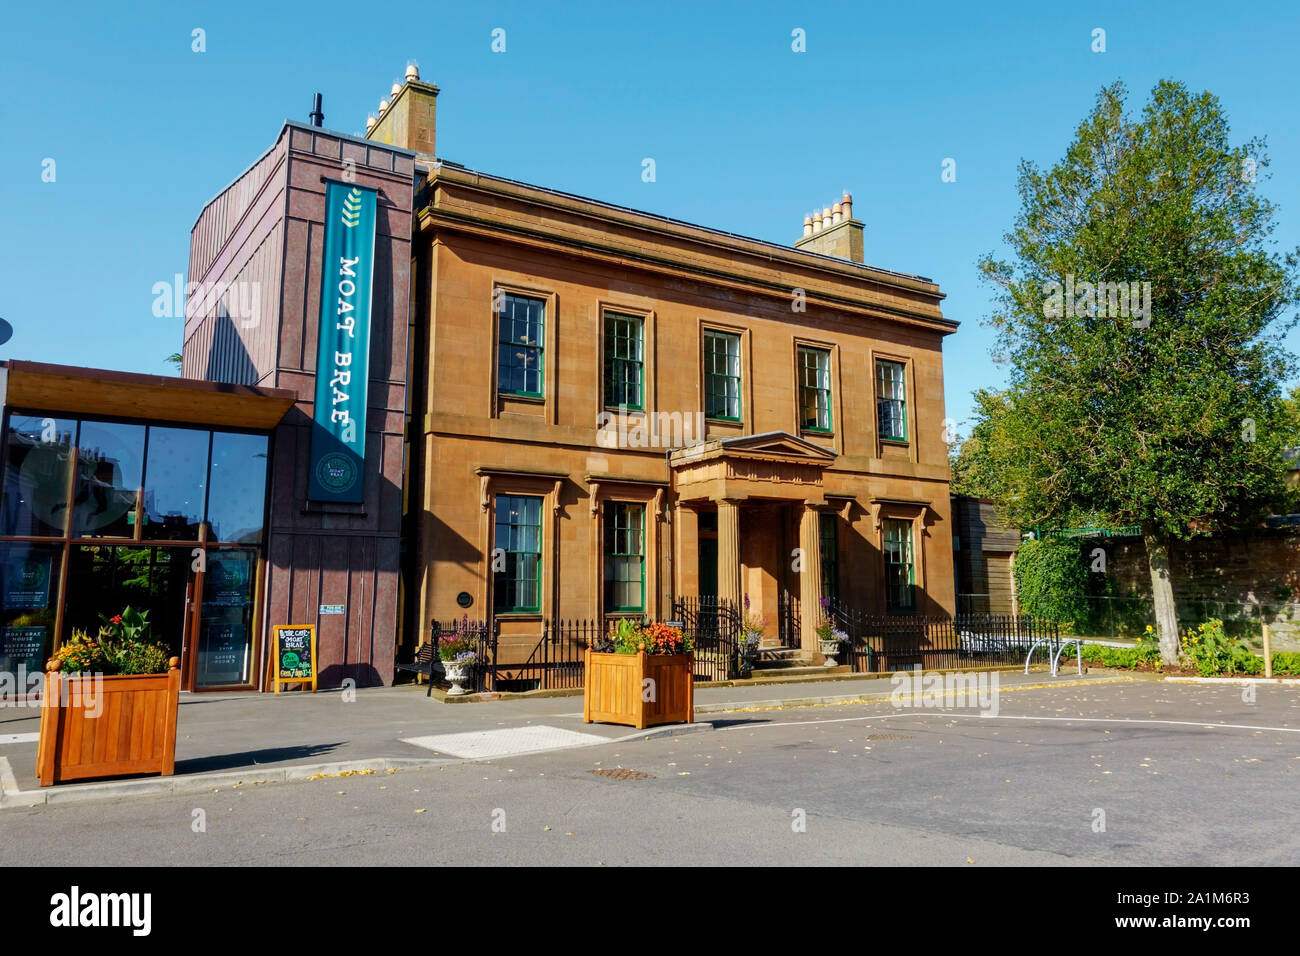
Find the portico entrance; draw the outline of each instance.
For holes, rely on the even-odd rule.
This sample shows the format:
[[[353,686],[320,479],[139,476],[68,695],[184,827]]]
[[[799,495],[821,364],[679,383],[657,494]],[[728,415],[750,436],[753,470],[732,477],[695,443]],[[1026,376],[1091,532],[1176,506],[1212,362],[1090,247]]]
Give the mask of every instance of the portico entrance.
[[[824,469],[835,460],[835,452],[782,431],[713,441],[675,452],[670,459],[679,510],[689,511],[694,517],[694,542],[698,563],[689,575],[694,581],[678,580],[678,589],[688,591],[714,585],[719,599],[729,601],[744,613],[745,597],[749,598],[748,614],[763,617],[769,637],[777,637],[781,592],[798,593],[803,608],[817,608],[822,594],[822,544],[820,516],[827,510],[822,478]],[[802,614],[798,644],[807,652],[817,651],[817,613]],[[684,535],[691,536],[690,522],[678,522]],[[709,574],[712,555],[716,552],[716,570]]]

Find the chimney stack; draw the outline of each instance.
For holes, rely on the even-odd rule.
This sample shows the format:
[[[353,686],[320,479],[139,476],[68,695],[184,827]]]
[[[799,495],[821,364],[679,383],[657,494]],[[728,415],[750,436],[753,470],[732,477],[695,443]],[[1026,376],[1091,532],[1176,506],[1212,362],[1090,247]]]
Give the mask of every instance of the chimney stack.
[[[313,110],[309,115],[310,126],[318,127],[322,127],[324,118],[322,110],[322,94],[318,92],[314,94]]]
[[[840,200],[816,213],[805,217],[803,234],[794,244],[796,249],[840,258],[859,263],[864,263],[864,224],[852,217],[852,196],[845,191]]]
[[[393,83],[388,95],[380,103],[378,119],[366,122],[366,138],[430,156],[434,155],[435,145],[437,86],[419,80],[419,69],[413,62],[405,67],[403,83]]]

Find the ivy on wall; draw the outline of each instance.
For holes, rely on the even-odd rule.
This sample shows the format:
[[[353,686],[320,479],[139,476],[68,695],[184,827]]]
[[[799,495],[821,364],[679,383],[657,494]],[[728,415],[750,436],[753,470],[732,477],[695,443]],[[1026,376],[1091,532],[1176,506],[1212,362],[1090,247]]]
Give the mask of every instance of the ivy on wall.
[[[1086,595],[1089,589],[1089,574],[1078,541],[1058,538],[1025,541],[1015,557],[1014,572],[1018,600],[1024,613],[1051,618],[1063,623],[1082,621],[1088,614]]]

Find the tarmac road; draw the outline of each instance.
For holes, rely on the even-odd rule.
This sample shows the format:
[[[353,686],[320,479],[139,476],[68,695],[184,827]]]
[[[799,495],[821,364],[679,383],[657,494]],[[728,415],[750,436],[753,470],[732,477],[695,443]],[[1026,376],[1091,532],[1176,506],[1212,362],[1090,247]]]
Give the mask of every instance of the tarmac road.
[[[711,716],[720,729],[689,735],[595,744],[563,751],[269,786],[228,787],[211,793],[158,796],[3,810],[0,865],[372,865],[395,864],[550,865],[691,864],[1092,865],[1293,865],[1300,861],[1300,839],[1292,826],[1300,804],[1300,693],[1295,687],[1260,687],[1250,703],[1239,686],[1137,682],[1003,691],[996,718],[966,708],[895,707],[886,702]],[[593,774],[620,768],[646,775],[629,779]]]

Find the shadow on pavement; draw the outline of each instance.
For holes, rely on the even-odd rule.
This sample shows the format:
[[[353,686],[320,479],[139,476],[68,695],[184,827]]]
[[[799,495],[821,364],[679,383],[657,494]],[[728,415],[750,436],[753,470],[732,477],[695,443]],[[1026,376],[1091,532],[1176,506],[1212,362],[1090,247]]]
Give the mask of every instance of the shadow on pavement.
[[[176,760],[175,773],[179,775],[245,768],[292,761],[328,754],[340,746],[342,742],[327,744],[273,748],[182,760]]]

